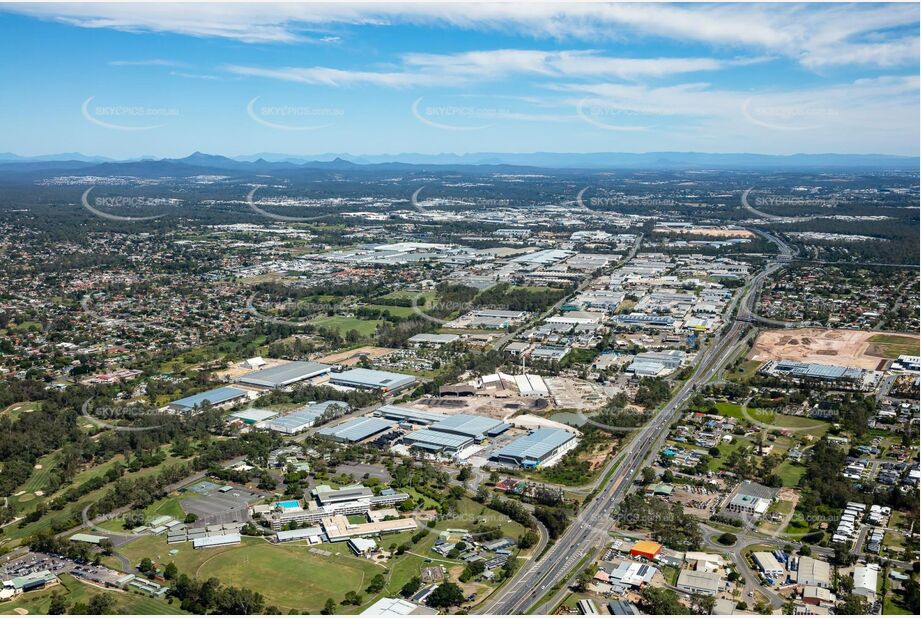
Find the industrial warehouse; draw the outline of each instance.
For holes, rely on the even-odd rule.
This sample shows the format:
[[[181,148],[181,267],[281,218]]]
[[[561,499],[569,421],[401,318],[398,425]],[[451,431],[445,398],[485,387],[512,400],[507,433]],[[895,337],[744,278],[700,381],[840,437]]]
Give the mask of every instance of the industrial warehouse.
[[[879,381],[881,376],[878,372],[865,370],[861,368],[801,362],[788,360],[768,361],[759,370],[761,374],[782,376],[800,383],[833,385],[836,389],[868,391]]]
[[[311,362],[288,362],[281,365],[261,370],[245,375],[238,379],[239,383],[253,387],[268,389],[278,389],[287,387],[293,384],[328,375],[333,367],[328,365]]]
[[[387,394],[394,394],[416,384],[417,380],[414,376],[370,369],[359,368],[331,374],[330,381],[333,385],[349,388],[378,391]]]
[[[343,402],[329,400],[319,403],[311,403],[285,415],[276,417],[260,425],[263,428],[284,434],[293,435],[304,431],[317,424],[319,420],[325,417],[334,417],[346,414],[349,410],[349,406]]]
[[[493,454],[492,459],[498,462],[510,464],[524,468],[536,468],[548,465],[576,446],[577,440],[575,435],[562,429],[546,428],[538,428],[527,435],[517,439],[507,446]]]
[[[219,408],[227,408],[247,400],[250,395],[246,390],[230,387],[222,387],[203,392],[170,402],[167,406],[171,411],[184,414],[191,414],[208,405]]]
[[[394,428],[393,424],[381,419],[375,418],[365,418],[363,417],[349,420],[334,426],[321,429],[318,433],[319,436],[324,437],[340,442],[355,443],[362,442],[379,434]]]
[[[510,428],[507,423],[490,418],[463,414],[447,417],[434,423],[430,427],[409,433],[403,437],[403,443],[412,448],[435,454],[445,454],[454,455],[477,442],[482,442],[488,437],[498,436]]]
[[[483,465],[488,461],[514,467],[535,468],[552,465],[578,444],[578,433],[555,426],[537,426],[522,424],[513,419],[507,420],[472,414],[447,414],[393,405],[382,405],[366,417],[355,418],[318,430],[317,435],[340,442],[353,443],[372,442],[382,445],[390,444],[395,452],[423,458],[470,463],[471,457],[476,456],[475,465]],[[515,423],[526,430],[524,434],[514,428]]]

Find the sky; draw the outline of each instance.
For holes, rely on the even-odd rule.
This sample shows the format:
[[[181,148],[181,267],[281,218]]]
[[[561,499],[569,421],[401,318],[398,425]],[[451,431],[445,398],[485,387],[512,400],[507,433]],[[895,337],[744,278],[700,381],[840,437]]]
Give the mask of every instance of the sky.
[[[326,153],[613,152],[694,151],[698,152],[919,154],[919,8],[917,4],[493,4],[475,4],[0,4],[0,107],[0,151],[27,156],[66,152],[113,157],[181,157],[197,151],[234,156],[264,153],[306,155]]]

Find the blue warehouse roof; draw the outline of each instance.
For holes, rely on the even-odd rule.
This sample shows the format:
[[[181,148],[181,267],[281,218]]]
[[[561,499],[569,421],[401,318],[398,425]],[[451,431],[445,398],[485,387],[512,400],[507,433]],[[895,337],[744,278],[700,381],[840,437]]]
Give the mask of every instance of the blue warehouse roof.
[[[472,439],[467,436],[452,434],[436,431],[429,429],[422,429],[408,434],[404,437],[404,441],[416,447],[434,451],[440,451],[444,449],[458,450],[472,443]]]
[[[447,419],[447,415],[439,413],[416,410],[399,406],[387,405],[383,405],[375,411],[375,415],[398,421],[405,421],[417,424],[432,424]]]
[[[490,434],[492,430],[505,424],[503,421],[487,417],[462,414],[447,417],[447,418],[432,425],[431,429],[435,431],[463,435],[479,440]]]
[[[382,432],[393,428],[393,424],[378,418],[357,418],[346,421],[335,426],[322,429],[317,434],[337,440],[352,442],[356,442],[361,441]]]
[[[320,403],[314,403],[298,409],[291,413],[274,419],[266,426],[267,428],[282,431],[296,431],[313,425],[323,414],[327,409],[333,406],[340,406],[346,411],[350,410],[348,404],[341,401],[328,400]]]
[[[214,405],[218,405],[236,398],[246,395],[246,391],[231,387],[221,387],[193,395],[171,402],[170,405],[176,407],[182,407],[192,409],[203,405],[207,401]]]
[[[278,366],[250,373],[240,378],[239,382],[246,384],[271,388],[278,388],[329,372],[332,366],[311,362],[290,362]]]
[[[416,380],[415,376],[382,371],[360,368],[332,374],[330,380],[335,384],[367,388],[378,388],[392,390],[414,383]]]
[[[496,452],[492,457],[500,459],[511,459],[521,462],[527,461],[540,462],[555,450],[576,437],[575,435],[564,430],[551,428],[540,428],[527,435],[520,437]]]

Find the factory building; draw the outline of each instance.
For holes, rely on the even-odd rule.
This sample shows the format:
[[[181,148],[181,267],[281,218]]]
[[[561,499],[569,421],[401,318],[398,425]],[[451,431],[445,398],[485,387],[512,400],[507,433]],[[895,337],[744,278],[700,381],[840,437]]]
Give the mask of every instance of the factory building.
[[[837,388],[849,388],[859,390],[867,390],[872,382],[873,373],[860,368],[831,365],[784,360],[766,362],[758,371],[763,374],[784,376],[796,382],[833,385]]]
[[[403,424],[420,425],[431,425],[448,418],[448,416],[440,413],[423,411],[398,406],[388,405],[384,405],[375,410],[373,414],[377,416]]]
[[[645,352],[636,355],[631,364],[627,367],[627,371],[633,373],[638,376],[650,376],[654,377],[672,372],[680,367],[685,356],[684,352],[677,350],[667,350],[659,352]]]
[[[270,410],[257,408],[249,408],[229,414],[229,419],[241,422],[246,425],[256,425],[278,416],[278,412]]]
[[[364,417],[349,420],[334,426],[324,428],[318,431],[317,435],[331,439],[340,442],[345,442],[352,443],[361,442],[379,434],[394,428],[393,424],[384,420],[377,418],[365,418]]]
[[[464,414],[457,415],[449,416],[431,426],[431,430],[444,433],[467,437],[475,441],[481,441],[487,438],[499,435],[511,427],[503,421],[487,417]]]
[[[430,454],[452,456],[475,443],[484,441],[489,437],[494,437],[508,430],[511,426],[500,420],[474,415],[461,414],[452,416],[441,415],[441,419],[428,418],[422,417],[426,421],[432,421],[430,426],[410,433],[403,437],[403,443]]]
[[[623,326],[632,326],[644,328],[663,329],[673,329],[675,325],[675,319],[669,316],[638,313],[632,313],[628,315],[617,315],[612,318]]]
[[[500,462],[514,465],[525,468],[536,468],[541,466],[556,455],[565,451],[574,446],[577,439],[575,435],[562,429],[546,428],[539,428],[513,441],[493,454],[492,459]]]
[[[248,392],[241,389],[230,387],[221,387],[179,399],[168,404],[169,409],[175,412],[186,414],[191,414],[208,404],[216,408],[224,408],[231,407],[248,399]]]
[[[797,584],[804,586],[814,586],[820,588],[831,588],[831,567],[829,563],[806,556],[799,557],[797,576]]]
[[[723,585],[722,579],[719,573],[694,571],[685,569],[680,571],[676,584],[677,588],[685,592],[692,594],[701,594],[710,596],[714,596],[722,589]]]
[[[286,387],[299,382],[324,376],[330,373],[331,366],[319,363],[309,362],[290,362],[282,365],[261,370],[245,375],[238,379],[239,383],[249,386],[268,389],[277,389]]]
[[[649,560],[655,560],[662,551],[663,547],[660,543],[648,540],[640,540],[634,544],[630,551],[630,555],[632,556],[645,558]]]
[[[361,368],[356,368],[344,372],[331,374],[330,382],[338,386],[359,389],[380,391],[386,393],[397,393],[416,384],[416,376]]]
[[[776,491],[763,485],[745,480],[740,486],[729,502],[726,506],[727,512],[755,517],[759,517],[766,513],[776,495]]]
[[[263,428],[290,435],[299,433],[315,425],[326,412],[336,412],[336,417],[346,413],[351,409],[345,402],[329,400],[323,402],[309,404],[286,415],[269,420],[262,425]]]
[[[460,340],[460,336],[455,334],[443,334],[421,333],[408,338],[408,342],[415,347],[429,346],[434,347],[440,347],[444,345],[450,344]]]
[[[403,437],[403,442],[413,448],[421,450],[431,454],[444,455],[452,455],[471,445],[474,441],[471,437],[442,432],[431,429],[422,429],[409,433]]]
[[[766,578],[776,580],[782,577],[784,573],[784,567],[771,552],[761,551],[752,553],[752,557],[756,565]]]

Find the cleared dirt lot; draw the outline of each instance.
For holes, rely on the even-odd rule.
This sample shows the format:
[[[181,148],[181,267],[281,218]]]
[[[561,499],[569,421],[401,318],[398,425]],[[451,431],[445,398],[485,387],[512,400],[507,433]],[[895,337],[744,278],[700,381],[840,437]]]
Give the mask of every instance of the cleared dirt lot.
[[[731,229],[711,227],[692,227],[690,228],[657,228],[655,232],[664,232],[682,234],[689,234],[721,238],[749,238],[755,235],[748,230],[742,229]]]
[[[370,360],[396,351],[391,348],[367,346],[326,356],[316,359],[317,362],[329,364],[337,364],[345,366],[351,366],[357,364],[360,360],[362,356],[367,356]]]
[[[760,333],[748,359],[757,361],[780,360],[788,360],[874,369],[880,364],[881,358],[873,354],[876,350],[868,350],[873,344],[869,340],[875,335],[882,334],[875,332],[831,329],[806,328],[796,329],[765,330]],[[903,335],[918,340],[917,336]]]

